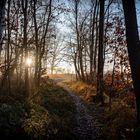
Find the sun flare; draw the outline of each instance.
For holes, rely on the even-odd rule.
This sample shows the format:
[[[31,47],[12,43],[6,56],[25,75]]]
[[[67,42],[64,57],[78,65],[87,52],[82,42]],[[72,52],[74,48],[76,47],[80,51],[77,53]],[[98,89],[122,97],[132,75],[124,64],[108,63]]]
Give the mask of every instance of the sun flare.
[[[27,58],[26,61],[26,65],[31,66],[32,62],[33,62],[31,58]]]

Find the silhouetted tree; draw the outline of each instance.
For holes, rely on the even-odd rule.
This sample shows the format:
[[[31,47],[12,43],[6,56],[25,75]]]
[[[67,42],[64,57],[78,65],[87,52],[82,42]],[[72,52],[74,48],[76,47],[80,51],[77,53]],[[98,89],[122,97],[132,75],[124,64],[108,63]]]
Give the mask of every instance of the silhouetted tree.
[[[6,2],[8,0],[0,0],[0,41],[1,43],[3,29],[4,21],[5,8]]]
[[[104,7],[105,1],[103,0],[98,1],[100,2],[100,13],[99,28],[99,41],[98,56],[98,66],[97,81],[97,98],[99,99],[96,99],[103,103],[104,102],[103,99],[103,72],[104,58],[103,59],[104,53],[104,47],[103,49],[104,45],[104,38],[103,40],[104,36]]]
[[[25,61],[28,57],[28,52],[27,37],[28,33],[27,32],[28,20],[28,16],[27,18],[28,14],[27,11],[28,13],[28,1],[24,0],[22,0],[22,4],[23,18],[23,44],[25,55]],[[29,90],[29,80],[28,71],[28,67],[26,64],[25,69],[25,82],[26,94],[28,98]]]
[[[132,76],[134,89],[135,94],[136,98],[137,114],[137,124],[140,125],[140,46],[139,37],[137,21],[136,12],[135,4],[135,0],[128,1],[124,0],[122,0],[123,4],[124,13],[125,17],[126,33],[126,38],[127,42],[128,52],[130,64]]]

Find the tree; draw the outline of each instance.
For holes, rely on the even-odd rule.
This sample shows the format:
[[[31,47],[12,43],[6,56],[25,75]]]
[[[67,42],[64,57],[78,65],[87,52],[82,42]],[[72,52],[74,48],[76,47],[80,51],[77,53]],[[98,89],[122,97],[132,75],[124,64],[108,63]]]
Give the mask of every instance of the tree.
[[[140,93],[139,95],[140,89],[140,46],[138,30],[137,19],[136,15],[135,0],[128,1],[124,0],[122,0],[124,12],[125,19],[126,31],[126,38],[128,51],[129,59],[131,70],[132,77],[133,81],[134,90],[136,98],[137,116],[137,124],[140,125]]]
[[[6,59],[7,63],[6,65],[8,66],[6,68],[8,72],[7,77],[8,87],[8,91],[10,94],[10,87],[11,89],[10,84],[10,54],[9,56],[10,52],[10,35],[11,37],[10,28],[10,14],[11,0],[8,0],[8,4],[7,17],[7,30],[8,28],[7,35],[8,33],[7,37],[8,35],[7,48],[7,61]]]
[[[66,48],[64,45],[64,39],[65,39],[62,35],[63,34],[59,33],[61,35],[56,36],[57,35],[53,35],[52,41],[50,40],[51,43],[50,44],[48,50],[49,50],[48,52],[48,56],[47,61],[48,59],[48,63],[50,66],[50,71],[52,75],[54,72],[55,67],[57,67],[60,62],[63,61],[64,61],[64,52]],[[57,30],[56,32],[58,32]]]
[[[27,31],[28,19],[27,21],[28,17],[27,19],[28,12],[27,14],[28,10],[28,1],[24,0],[22,0],[22,4],[23,18],[23,25],[24,23],[23,27],[24,25],[23,30],[23,45],[25,52],[25,59],[29,58],[28,57],[28,49],[27,40],[28,42],[27,37]],[[25,66],[25,83],[26,95],[28,98],[29,94],[29,81],[28,68],[29,67]]]
[[[69,13],[71,18],[68,20],[70,20],[70,24],[73,36],[74,37],[70,37],[69,48],[70,48],[73,61],[77,77],[80,80],[91,84],[95,84],[96,80],[95,76],[96,78],[97,53],[98,39],[99,33],[98,35],[99,29],[99,4],[98,0],[92,1],[90,1],[90,0],[86,2],[84,1],[80,1],[72,0],[70,4],[71,4],[71,9],[72,13]],[[88,3],[88,7],[87,5]]]
[[[94,4],[92,12],[91,15],[92,13],[91,24],[91,37],[90,52],[90,69],[91,83],[93,83],[93,81],[96,76],[93,74],[96,74],[96,65],[97,49],[97,45],[98,31],[97,18],[99,13],[98,12],[99,10],[98,1],[96,0],[95,3],[95,5],[93,1],[93,6]],[[95,32],[95,28],[96,30],[96,35]]]
[[[36,15],[37,16],[36,10],[37,0],[33,0],[33,17],[34,23],[35,37],[35,44],[36,48],[35,59],[35,81],[37,88],[38,86],[38,81],[37,83],[38,77],[37,79],[38,71],[38,64],[39,50],[39,41],[38,36],[39,38],[38,30],[37,19]]]
[[[1,0],[0,3],[0,63],[1,61],[1,56],[2,46],[2,41],[3,43],[2,39],[3,29],[5,22],[4,24],[4,20],[5,10],[6,0]]]
[[[5,5],[7,0],[1,0],[0,3],[0,44],[1,42],[3,29],[3,24],[4,20],[3,19],[5,12]]]
[[[103,103],[104,102],[103,99],[103,72],[104,58],[103,59],[104,53],[103,54],[104,47],[103,49],[104,42],[103,37],[104,39],[104,5],[105,1],[103,0],[98,1],[100,2],[100,14],[99,29],[99,41],[98,56],[98,66],[97,81],[97,99],[101,102]]]

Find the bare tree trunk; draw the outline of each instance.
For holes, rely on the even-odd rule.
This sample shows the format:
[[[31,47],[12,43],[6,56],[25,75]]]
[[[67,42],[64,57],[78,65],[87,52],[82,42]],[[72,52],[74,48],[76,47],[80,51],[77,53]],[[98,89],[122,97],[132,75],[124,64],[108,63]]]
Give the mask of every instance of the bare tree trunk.
[[[37,0],[33,0],[33,11],[34,9],[33,14],[34,21],[35,35],[35,43],[36,47],[35,58],[35,78],[34,76],[35,80],[35,86],[39,87],[38,86],[38,81],[37,83],[38,79],[37,76],[38,78],[38,65],[39,51],[38,38],[38,30],[36,18],[36,6]]]
[[[94,81],[98,80],[96,79],[95,78],[96,78],[97,74],[97,51],[98,53],[97,47],[99,43],[99,39],[98,41],[99,35],[99,26],[97,20],[98,22],[99,8],[99,3],[98,3],[96,15],[95,20],[96,18],[95,22],[96,34],[95,42],[94,53],[93,66],[94,73],[93,71],[94,75],[94,78],[95,80]]]
[[[8,0],[0,0],[0,63],[1,61],[1,53],[2,49],[3,39],[2,40],[3,36],[2,38],[3,32],[3,28],[5,24],[4,21],[5,9],[6,1]]]
[[[104,63],[103,54],[104,56],[103,49],[104,51],[103,46],[104,30],[104,5],[105,1],[104,0],[100,0],[100,14],[99,29],[99,41],[98,56],[98,66],[97,81],[97,97],[98,101],[102,103],[102,104],[104,103],[103,96],[103,61]]]
[[[7,0],[0,0],[0,48],[1,46],[2,36],[4,23],[5,7],[5,5]],[[1,47],[0,49],[1,51]]]
[[[112,95],[114,82],[115,70],[116,61],[116,57],[117,53],[115,49],[115,51],[113,63],[113,68],[111,77],[111,81],[109,95],[109,108],[111,111],[112,107]]]
[[[24,19],[24,23],[23,32],[24,36],[23,34],[23,46],[25,50],[25,59],[29,58],[28,57],[28,53],[27,40],[27,23],[28,25],[27,19],[27,15],[28,1],[24,0],[22,0],[22,7]],[[25,66],[25,81],[26,95],[28,98],[29,94],[29,83],[28,70],[28,66]]]
[[[8,0],[8,4],[7,17],[7,32],[8,36],[7,47],[7,69],[6,67],[7,71],[7,84],[8,82],[7,87],[8,85],[7,89],[8,87],[8,93],[10,93],[10,87],[11,89],[10,80],[10,35],[11,37],[10,29],[11,31],[10,26],[10,10],[11,0]]]
[[[125,17],[126,33],[126,37],[128,52],[130,64],[132,77],[133,81],[134,90],[136,98],[137,114],[137,125],[140,125],[140,46],[139,37],[137,21],[136,12],[135,4],[135,0],[131,0],[131,1],[122,0],[124,12]]]
[[[52,0],[49,0],[49,7],[48,12],[47,21],[44,31],[45,29],[43,37],[41,39],[41,47],[39,47],[38,54],[39,52],[38,60],[39,58],[38,63],[38,74],[37,77],[38,75],[37,79],[38,84],[37,82],[38,87],[40,84],[41,71],[42,67],[42,59],[44,54],[46,42],[46,36],[48,32],[49,25],[51,20],[52,8]]]
[[[75,52],[74,59],[73,57],[75,69],[76,75],[77,80],[78,78],[81,79],[81,76],[79,70],[77,66],[77,52]]]
[[[83,60],[82,51],[83,50],[80,42],[81,42],[79,33],[78,24],[78,4],[79,2],[75,0],[75,18],[76,30],[77,40],[78,52],[78,56],[79,66],[81,74],[81,78],[83,78],[80,80],[85,81],[85,77],[83,67],[83,62],[82,58]]]
[[[90,75],[91,79],[90,80],[92,84],[94,74],[93,76],[93,69],[94,67],[93,68],[94,60],[94,56],[96,55],[94,51],[94,50],[96,46],[95,45],[95,28],[96,22],[95,24],[96,18],[96,13],[98,9],[97,10],[98,6],[97,0],[95,2],[94,10],[92,18],[92,25],[91,38],[90,53]]]

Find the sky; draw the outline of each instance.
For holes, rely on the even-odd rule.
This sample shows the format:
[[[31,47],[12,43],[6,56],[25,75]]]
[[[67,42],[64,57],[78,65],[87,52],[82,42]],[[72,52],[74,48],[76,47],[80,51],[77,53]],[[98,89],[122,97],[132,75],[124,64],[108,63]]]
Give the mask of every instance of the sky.
[[[139,30],[139,35],[140,33],[140,0],[137,0],[136,2],[136,6],[137,18]]]
[[[62,25],[61,23],[59,24],[58,25],[59,28],[61,33],[65,35],[68,35],[66,34],[70,32],[68,25],[67,26],[66,22],[63,21],[69,20],[68,19],[68,15],[65,14],[64,16],[62,13],[61,19],[62,21]],[[136,0],[136,6],[137,18],[139,30],[139,35],[140,33],[140,0]],[[65,68],[65,69],[69,71],[69,70],[73,72],[74,70],[74,66],[73,65],[69,65],[69,64],[65,62],[61,62],[59,65],[59,67]],[[67,2],[66,5],[68,4]]]

